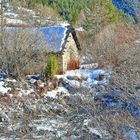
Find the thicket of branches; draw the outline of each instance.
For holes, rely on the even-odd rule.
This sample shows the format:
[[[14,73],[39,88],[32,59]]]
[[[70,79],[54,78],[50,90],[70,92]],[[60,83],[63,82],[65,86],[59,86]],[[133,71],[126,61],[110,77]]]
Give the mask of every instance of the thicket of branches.
[[[0,65],[1,69],[7,71],[9,75],[20,78],[25,74],[28,69],[35,68],[34,71],[38,69],[39,70],[40,69],[41,71],[41,67],[39,66],[43,66],[44,62],[45,60],[46,62],[45,56],[47,52],[47,48],[45,43],[43,42],[41,33],[35,30],[30,31],[29,29],[9,27],[10,28],[6,27],[3,33],[3,44],[0,49]]]

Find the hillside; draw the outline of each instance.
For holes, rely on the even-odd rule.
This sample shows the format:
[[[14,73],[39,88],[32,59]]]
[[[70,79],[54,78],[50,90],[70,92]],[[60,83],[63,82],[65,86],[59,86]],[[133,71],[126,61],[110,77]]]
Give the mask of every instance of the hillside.
[[[0,140],[17,140],[21,139],[26,140],[140,140],[140,31],[139,14],[140,4],[139,0],[0,0],[0,4],[1,8],[0,13],[0,81]]]
[[[136,0],[129,2],[129,0],[121,1],[123,0],[114,0],[106,2],[102,0],[98,1],[94,0],[83,0],[79,2],[80,1],[68,0],[70,1],[62,0],[58,1],[46,0],[26,0],[23,2],[19,0],[18,1],[12,0],[13,1],[4,0],[3,4],[5,5],[5,10],[7,10],[12,13],[10,13],[5,16],[11,16],[11,18],[16,18],[13,16],[17,16],[18,15],[13,15],[13,11],[19,14],[20,18],[28,20],[34,20],[34,23],[39,22],[39,18],[41,20],[53,20],[51,21],[58,20],[66,20],[72,24],[74,25],[80,22],[78,22],[82,18],[84,18],[80,16],[82,12],[85,16],[87,16],[85,11],[90,10],[91,13],[96,14],[97,14],[97,10],[95,11],[94,12],[95,6],[94,8],[95,4],[101,5],[106,8],[105,9],[106,19],[110,22],[114,22],[116,18],[120,18],[124,20],[134,20],[134,22],[138,22],[138,14],[139,2]],[[101,17],[103,16],[101,12],[102,11],[98,11]],[[33,10],[28,10],[28,9],[32,9]],[[41,21],[44,22],[45,24],[45,21]],[[9,2],[8,4],[6,3]]]
[[[41,0],[35,1],[37,0],[31,0],[33,1],[28,1],[27,4],[29,6],[34,7],[36,3],[42,4],[44,5],[48,5],[52,7],[57,9],[59,14],[66,20],[67,20],[73,24],[75,24],[77,21],[79,17],[79,13],[84,10],[91,7],[92,6],[97,3],[105,5],[109,5],[105,8],[109,7],[108,8],[110,7],[110,11],[112,6],[113,7],[114,5],[114,9],[116,7],[118,11],[122,11],[122,15],[124,13],[128,15],[133,17],[135,21],[136,22],[137,22],[138,10],[138,6],[136,6],[140,3],[136,0],[131,1],[127,0],[114,0],[106,2],[102,0],[97,1],[95,0],[82,0],[79,2],[80,1],[68,0],[60,0],[56,1],[50,0]],[[110,12],[112,12],[111,10]]]

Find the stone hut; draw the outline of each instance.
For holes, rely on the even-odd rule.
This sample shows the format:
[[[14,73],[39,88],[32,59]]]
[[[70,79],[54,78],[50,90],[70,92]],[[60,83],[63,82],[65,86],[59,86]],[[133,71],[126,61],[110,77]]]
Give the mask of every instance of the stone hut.
[[[73,27],[69,25],[53,25],[55,26],[39,27],[6,27],[7,31],[13,35],[15,33],[21,31],[28,31],[32,33],[33,34],[41,34],[41,40],[40,40],[36,43],[40,45],[39,42],[43,41],[43,43],[46,46],[43,51],[49,53],[54,54],[57,58],[58,65],[58,69],[64,72],[68,69],[71,61],[73,61],[78,64],[79,60],[80,56],[79,58],[80,45],[75,31]]]
[[[78,67],[79,57],[80,59],[79,52],[81,50],[80,45],[78,39],[76,35],[76,33],[73,27],[69,25],[65,26],[62,26],[58,25],[60,26],[56,26],[42,27],[38,28],[43,34],[45,40],[49,50],[49,53],[55,54],[57,58],[58,66],[59,70],[66,71],[68,69],[71,62],[72,60],[75,64],[76,62]]]

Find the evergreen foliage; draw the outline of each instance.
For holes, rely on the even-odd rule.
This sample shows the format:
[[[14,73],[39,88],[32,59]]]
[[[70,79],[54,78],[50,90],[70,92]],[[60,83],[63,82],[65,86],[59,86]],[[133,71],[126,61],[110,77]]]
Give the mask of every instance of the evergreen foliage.
[[[47,64],[45,68],[45,74],[47,78],[50,77],[48,78],[53,78],[54,76],[55,75],[56,75],[58,68],[56,56],[51,54],[51,55],[48,56]]]
[[[126,18],[126,15],[129,15],[133,17],[134,19],[137,15],[137,11],[136,7],[135,0],[26,0],[28,4],[29,7],[32,7],[37,3],[44,5],[47,5],[57,9],[59,14],[64,18],[62,19],[68,20],[70,23],[74,25],[78,21],[80,13],[84,10],[91,7],[91,6],[94,7],[94,11],[97,10],[96,14],[98,12],[99,12],[96,6],[99,5],[99,10],[102,10],[102,13],[100,13],[102,17],[105,16],[107,21],[109,22],[113,22],[117,20],[118,20],[118,15],[117,15],[120,10],[123,12],[119,12],[123,14],[122,18]]]
[[[87,30],[92,29],[96,30],[100,27],[104,27],[102,26],[109,24],[107,23],[111,23],[118,22],[120,20],[120,16],[121,16],[119,11],[117,9],[111,2],[112,1],[98,0],[94,0],[94,2],[90,6],[85,12],[86,16],[85,20],[83,24],[83,27]]]
[[[35,7],[33,6],[37,3],[45,5],[45,4],[48,5],[53,6],[51,7],[57,8],[57,9],[59,13],[63,18],[63,19],[67,20],[72,24],[74,25],[78,20],[79,15],[81,11],[82,10],[84,9],[92,3],[92,1],[95,1],[93,0],[25,0],[27,1],[27,5],[30,7]]]

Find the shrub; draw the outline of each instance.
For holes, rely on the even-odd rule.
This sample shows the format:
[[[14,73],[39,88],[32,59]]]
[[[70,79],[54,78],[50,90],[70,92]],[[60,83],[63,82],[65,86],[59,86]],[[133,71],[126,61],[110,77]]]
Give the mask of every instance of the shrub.
[[[68,70],[74,70],[79,68],[79,61],[74,59],[71,59],[68,64]]]
[[[45,68],[45,74],[47,78],[53,78],[54,76],[57,72],[58,67],[57,63],[57,59],[56,59],[55,55],[49,55],[48,57],[47,64]]]

